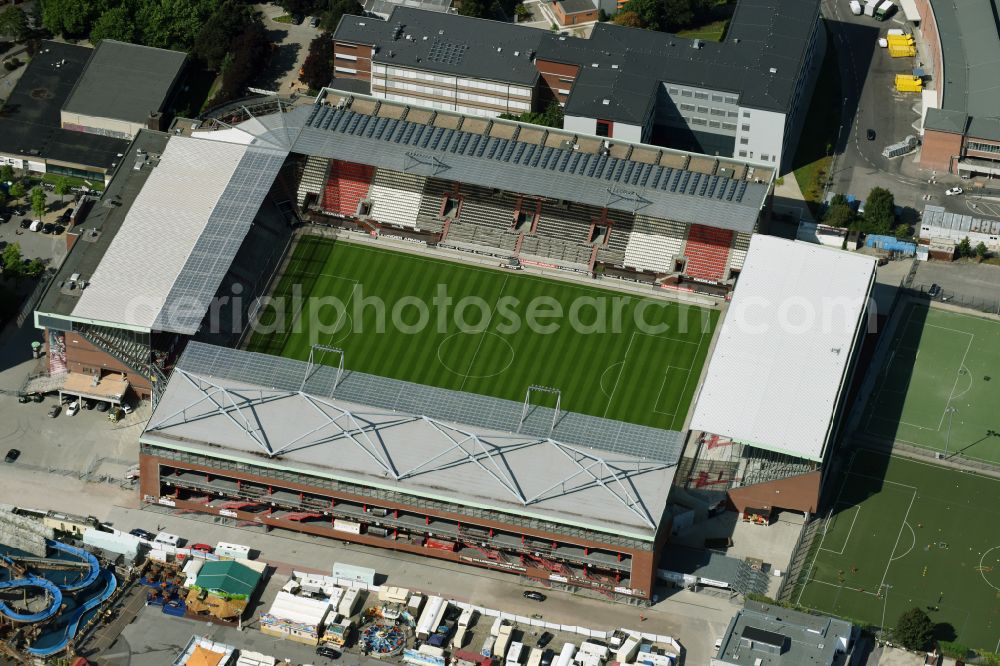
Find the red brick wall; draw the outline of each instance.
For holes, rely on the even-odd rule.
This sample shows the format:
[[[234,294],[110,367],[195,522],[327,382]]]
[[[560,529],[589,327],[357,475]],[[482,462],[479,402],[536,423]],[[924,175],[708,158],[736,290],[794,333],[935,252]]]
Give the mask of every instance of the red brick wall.
[[[937,91],[937,102],[940,107],[943,94],[944,84],[943,68],[945,64],[942,59],[941,46],[935,19],[929,0],[915,0],[916,7],[921,17],[921,21],[919,30],[924,40],[928,55],[932,61],[932,80]]]
[[[535,96],[541,99],[554,99],[564,104],[569,95],[557,93],[559,89],[571,90],[579,71],[579,66],[538,59],[536,65],[540,75],[538,86],[540,95]]]
[[[65,335],[67,364],[69,371],[85,374],[94,374],[103,371],[122,373],[127,377],[132,388],[138,395],[145,398],[150,395],[150,385],[148,381],[120,362],[92,344],[75,332],[67,332]]]
[[[925,130],[922,145],[920,162],[922,167],[950,172],[953,159],[957,159],[961,153],[963,138],[961,134]]]
[[[552,5],[558,23],[562,26],[574,25],[586,22],[598,21],[598,11],[596,8],[586,11],[567,14],[564,9],[561,2],[557,0]]]
[[[371,62],[372,50],[370,46],[338,41],[334,43],[334,67],[338,66],[356,69],[356,74],[351,74],[340,72],[335,72],[335,78],[371,80]],[[353,56],[358,60],[346,60],[336,58],[337,54]]]

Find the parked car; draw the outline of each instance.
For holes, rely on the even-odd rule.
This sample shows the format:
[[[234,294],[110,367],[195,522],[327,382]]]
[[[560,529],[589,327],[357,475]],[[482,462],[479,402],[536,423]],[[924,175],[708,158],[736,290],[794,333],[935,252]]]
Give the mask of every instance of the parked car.
[[[84,399],[82,405],[83,409],[90,411],[94,409],[95,405],[95,401],[90,399]]]
[[[303,19],[301,15],[297,14],[292,14],[291,19],[291,23],[294,25],[299,25],[302,23]]]
[[[319,26],[320,21],[318,17],[314,16],[309,18],[309,23],[310,27],[314,28],[318,28]]]
[[[54,230],[56,225],[50,222],[48,223],[44,223],[41,228],[41,233],[47,235],[52,234]]]
[[[964,190],[960,187],[953,187],[946,190],[945,195],[948,196],[954,196],[963,194]]]
[[[932,298],[938,297],[941,293],[941,288],[937,283],[933,283],[928,291],[928,295]]]
[[[18,449],[12,448],[7,453],[5,457],[5,463],[14,463],[19,457],[21,452]]]
[[[527,599],[535,601],[542,602],[546,600],[546,596],[540,592],[529,590],[525,590],[523,593],[523,597]]]
[[[52,406],[48,412],[48,416],[51,418],[56,418],[61,411],[61,406],[57,404]]]
[[[140,528],[136,528],[129,531],[130,536],[131,535],[150,542],[154,540],[156,535],[150,532]]]
[[[29,218],[25,218],[21,220],[20,224],[20,228],[25,230],[29,229],[32,223],[32,222]]]
[[[341,651],[333,647],[326,645],[321,645],[316,648],[317,654],[332,660],[338,659],[341,655]]]
[[[102,401],[98,401],[96,405],[97,411],[102,412],[107,412],[110,407],[109,403]]]
[[[121,409],[125,415],[131,414],[134,410],[133,406],[129,403],[123,401],[121,404]]]
[[[197,543],[190,545],[189,549],[196,551],[207,553],[212,553],[214,549],[213,547],[207,544],[201,543]]]
[[[552,663],[555,657],[555,652],[551,649],[545,649],[541,656],[540,662],[540,666],[551,666]]]
[[[537,648],[541,649],[546,647],[553,639],[554,637],[552,633],[546,631],[542,633],[538,640],[536,644]]]
[[[62,224],[56,224],[54,227],[52,234],[56,235],[60,235],[64,233],[66,229]]]
[[[876,133],[874,129],[869,128],[866,133],[868,141],[874,141],[876,138]]]
[[[65,411],[66,416],[73,416],[77,414],[80,409],[80,405],[78,401],[73,401],[68,404]]]

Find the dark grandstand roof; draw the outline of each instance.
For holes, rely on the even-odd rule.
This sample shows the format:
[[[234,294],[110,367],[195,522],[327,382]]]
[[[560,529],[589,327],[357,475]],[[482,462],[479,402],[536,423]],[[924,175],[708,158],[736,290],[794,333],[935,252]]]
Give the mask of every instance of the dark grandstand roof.
[[[351,93],[358,93],[368,95],[371,93],[371,86],[370,81],[360,79],[346,78],[334,78],[329,87]]]
[[[553,129],[550,140],[535,143],[386,117],[320,103],[310,107],[301,107],[283,115],[287,124],[301,124],[291,151],[303,154],[354,161],[425,176],[432,176],[515,192],[562,199],[688,223],[704,223],[745,233],[753,231],[770,183],[753,182],[624,159],[574,149],[572,133]]]
[[[334,34],[336,40],[376,46],[374,62],[531,86],[539,76],[532,59],[542,32],[507,23],[397,6],[387,21],[369,17],[343,16]]]
[[[609,108],[602,101],[614,95],[646,90],[651,96],[660,81],[738,94],[741,106],[781,112],[789,111],[805,56],[810,46],[813,28],[819,14],[819,1],[806,0],[789,3],[776,0],[739,0],[724,42],[708,42],[684,38],[669,34],[602,23],[597,24],[589,40],[547,33],[543,36],[538,53],[539,58],[581,66],[572,94],[566,104],[566,113],[635,123],[638,114],[630,110],[631,101]]]
[[[181,73],[187,56],[181,52],[104,39],[91,53],[82,76],[78,79],[63,108],[67,112],[139,123],[145,122],[150,112],[158,112],[163,110],[170,92]]]
[[[91,50],[85,47],[43,40],[40,50],[30,61],[7,101],[4,114],[0,115],[0,152],[29,159],[47,159],[109,170],[128,146],[129,141],[62,129],[60,125],[60,111],[83,70]]]

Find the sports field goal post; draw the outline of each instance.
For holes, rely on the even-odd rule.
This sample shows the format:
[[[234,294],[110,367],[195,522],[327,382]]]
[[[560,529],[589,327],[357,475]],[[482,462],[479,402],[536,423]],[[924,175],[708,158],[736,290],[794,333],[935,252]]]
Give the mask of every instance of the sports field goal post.
[[[561,389],[539,385],[530,385],[526,391],[522,412],[519,421],[517,431],[519,433],[528,414],[531,408],[531,399],[533,393],[543,393],[556,396],[556,400],[549,432],[550,437],[560,415],[561,405]]]
[[[308,380],[309,380],[317,366],[316,357],[317,351],[322,354],[331,353],[337,354],[338,359],[336,376],[333,388],[334,392],[339,384],[343,374],[344,368],[345,353],[343,349],[336,347],[318,344],[313,344],[310,349],[307,365],[299,391],[303,391]],[[319,365],[323,365],[320,361]]]

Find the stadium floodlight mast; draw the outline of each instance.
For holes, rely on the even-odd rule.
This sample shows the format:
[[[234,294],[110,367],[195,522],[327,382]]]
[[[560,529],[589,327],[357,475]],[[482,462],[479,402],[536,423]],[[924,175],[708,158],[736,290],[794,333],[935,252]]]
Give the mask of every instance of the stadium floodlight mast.
[[[530,385],[526,391],[522,412],[520,416],[516,432],[519,434],[531,407],[531,397],[533,392],[553,394],[556,396],[556,402],[548,436],[551,436],[560,415],[561,405],[561,389],[539,385]]]
[[[315,344],[311,346],[307,364],[299,391],[304,391],[306,383],[311,378],[316,367],[315,359],[317,350],[323,353],[329,352],[338,354],[338,358],[337,373],[331,394],[335,391],[341,380],[344,369],[344,365],[345,353],[343,349],[336,347],[318,344]]]

